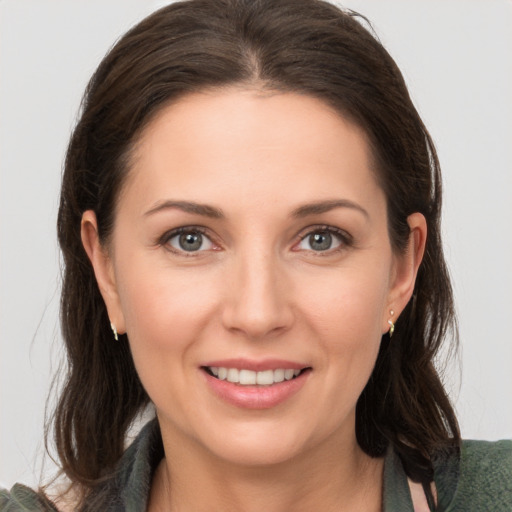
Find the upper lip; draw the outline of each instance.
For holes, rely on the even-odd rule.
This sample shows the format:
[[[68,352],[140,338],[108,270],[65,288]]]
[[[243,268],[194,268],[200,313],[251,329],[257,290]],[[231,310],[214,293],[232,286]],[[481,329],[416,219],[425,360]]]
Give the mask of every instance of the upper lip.
[[[256,371],[260,371],[282,369],[296,369],[301,370],[309,367],[309,365],[302,363],[287,360],[277,359],[252,360],[243,358],[235,358],[233,359],[226,359],[209,361],[201,365],[203,367],[218,367],[242,369]]]

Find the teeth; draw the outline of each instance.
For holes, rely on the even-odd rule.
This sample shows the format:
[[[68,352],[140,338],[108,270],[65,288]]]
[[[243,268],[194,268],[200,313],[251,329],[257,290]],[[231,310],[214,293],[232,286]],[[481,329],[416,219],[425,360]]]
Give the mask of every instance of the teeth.
[[[257,372],[252,371],[244,369],[239,371],[239,380],[229,380],[229,382],[233,382],[236,383],[238,382],[243,385],[255,385],[257,380]]]
[[[263,371],[257,372],[256,377],[256,383],[259,385],[270,385],[274,383],[274,374],[273,370],[266,370],[268,371]]]
[[[285,370],[281,369],[276,369],[278,370],[274,370],[273,375],[274,382],[278,383],[284,381],[285,379]]]
[[[239,380],[239,373],[241,373],[242,373],[243,369],[241,372],[239,372],[239,370],[235,368],[229,368],[227,371],[227,375],[226,380],[228,380],[230,382],[238,382]]]
[[[245,369],[241,369],[220,367],[208,367],[212,374],[220,380],[226,380],[229,382],[244,385],[256,385],[267,386],[297,377],[301,371],[300,369],[281,369],[260,371],[258,372]]]

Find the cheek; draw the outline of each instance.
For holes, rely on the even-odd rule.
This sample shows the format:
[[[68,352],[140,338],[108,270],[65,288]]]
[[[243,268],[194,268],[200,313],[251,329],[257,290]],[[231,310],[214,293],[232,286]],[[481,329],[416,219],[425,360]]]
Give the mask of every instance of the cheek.
[[[158,410],[173,410],[174,420],[185,425],[187,416],[195,413],[190,408],[199,397],[194,397],[195,390],[187,384],[191,371],[195,370],[198,349],[207,331],[207,325],[216,314],[219,287],[214,276],[206,280],[199,270],[188,272],[175,272],[167,266],[152,265],[146,269],[141,265],[138,272],[128,272],[120,294],[126,329],[135,366],[140,379],[146,391]]]
[[[218,302],[218,285],[215,276],[210,275],[207,280],[197,268],[190,272],[176,271],[164,265],[142,266],[133,264],[127,268],[139,268],[138,272],[126,272],[120,282],[124,283],[120,291],[121,306],[125,317],[126,328],[136,365],[168,365],[170,361],[164,361],[165,354],[172,357],[170,362],[183,360],[193,343],[198,340],[206,324],[215,312]]]
[[[389,287],[387,267],[383,267],[370,271],[370,267],[360,268],[344,268],[337,272],[331,272],[325,276],[315,276],[303,285],[299,295],[299,301],[303,304],[301,308],[315,326],[318,331],[322,332],[329,338],[338,337],[338,345],[342,350],[343,344],[368,339],[380,339],[382,318],[385,308]]]
[[[340,407],[340,389],[347,398],[344,407],[353,405],[362,391],[373,369],[377,356],[382,335],[382,316],[386,305],[388,282],[386,268],[379,270],[361,272],[354,268],[341,271],[335,278],[331,275],[329,280],[317,279],[314,286],[308,286],[310,293],[302,295],[304,316],[306,324],[322,348],[321,368],[326,370],[326,386],[331,392],[332,407]]]

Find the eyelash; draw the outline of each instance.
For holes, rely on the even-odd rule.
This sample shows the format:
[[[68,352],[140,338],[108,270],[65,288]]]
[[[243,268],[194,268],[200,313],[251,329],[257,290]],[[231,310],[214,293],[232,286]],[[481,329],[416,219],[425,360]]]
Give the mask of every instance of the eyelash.
[[[183,250],[177,250],[169,245],[169,241],[175,237],[184,234],[194,234],[198,233],[210,240],[215,246],[215,242],[213,242],[212,237],[207,234],[207,230],[200,226],[191,226],[185,226],[174,229],[165,233],[157,240],[157,244],[165,248],[169,251],[175,254],[186,257],[197,257],[198,254],[205,251],[192,251],[188,252]]]
[[[341,243],[340,246],[333,249],[328,249],[324,251],[308,251],[316,255],[314,256],[325,257],[340,252],[354,246],[354,241],[352,236],[347,232],[339,228],[327,225],[318,225],[316,226],[309,226],[304,234],[299,235],[299,242],[294,245],[295,246],[303,241],[313,234],[318,233],[327,233],[334,236],[339,239]]]
[[[309,250],[316,256],[328,256],[353,246],[354,242],[353,238],[350,234],[343,230],[332,226],[324,225],[319,225],[315,226],[309,226],[306,231],[299,235],[299,241],[294,244],[294,248],[308,237],[315,233],[326,233],[333,235],[341,241],[341,245],[333,249],[328,249],[324,251],[319,251]],[[196,257],[201,253],[206,251],[187,251],[177,250],[169,245],[169,241],[175,237],[183,234],[192,233],[198,233],[207,238],[212,244],[216,245],[211,236],[208,235],[208,230],[202,226],[185,226],[174,229],[163,234],[157,241],[157,245],[164,247],[171,252],[186,257]]]

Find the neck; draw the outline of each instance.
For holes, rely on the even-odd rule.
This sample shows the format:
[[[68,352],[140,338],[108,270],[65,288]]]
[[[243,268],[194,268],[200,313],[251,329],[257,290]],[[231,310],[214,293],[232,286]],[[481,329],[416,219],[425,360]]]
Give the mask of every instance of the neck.
[[[361,451],[355,440],[343,443],[336,440],[329,440],[312,450],[283,463],[268,465],[245,466],[220,459],[209,453],[204,453],[199,447],[174,443],[167,443],[164,435],[165,452],[172,455],[163,459],[155,475],[151,492],[149,511],[196,512],[219,510],[226,512],[282,512],[292,510],[296,512],[309,512],[316,509],[325,512],[359,511],[374,512],[381,511],[383,459],[371,459]]]

